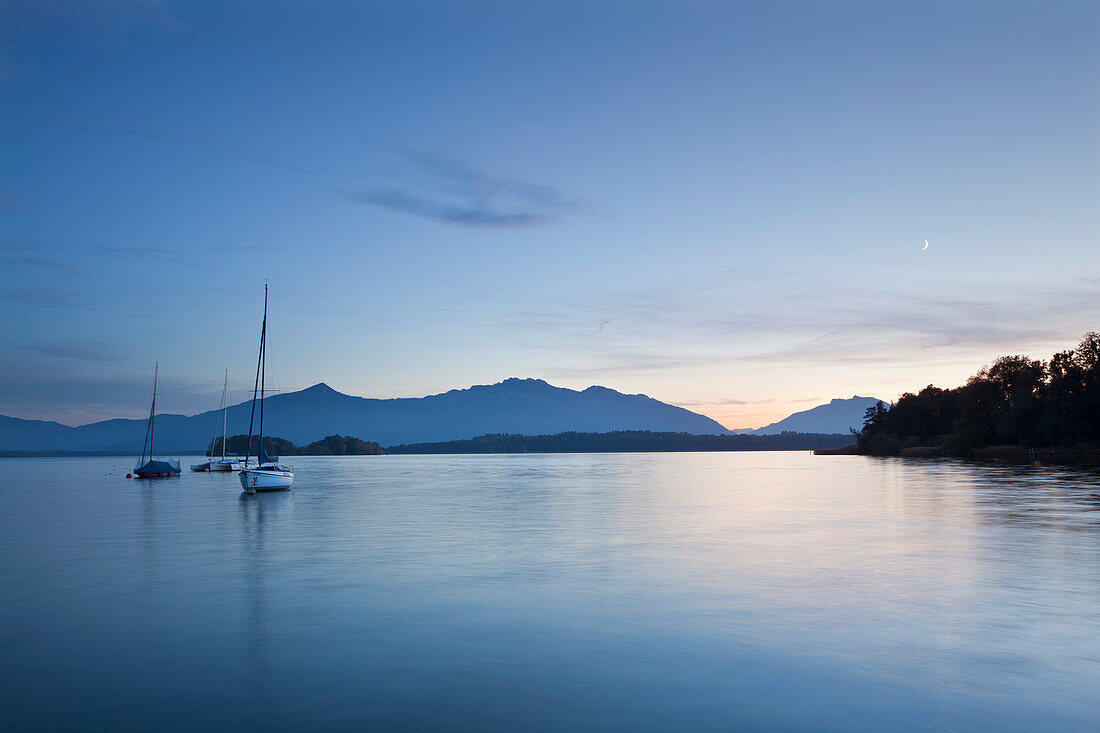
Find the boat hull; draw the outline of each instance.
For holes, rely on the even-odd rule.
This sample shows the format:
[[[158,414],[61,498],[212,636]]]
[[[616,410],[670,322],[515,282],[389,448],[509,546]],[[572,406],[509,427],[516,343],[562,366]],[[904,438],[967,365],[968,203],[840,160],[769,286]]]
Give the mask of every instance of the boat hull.
[[[242,487],[245,491],[282,491],[289,490],[293,484],[294,476],[293,472],[282,468],[265,468],[254,468],[242,470],[239,476]]]
[[[225,472],[240,471],[245,465],[240,461],[226,459],[226,460],[211,461],[199,464],[191,464],[191,470],[197,472]]]

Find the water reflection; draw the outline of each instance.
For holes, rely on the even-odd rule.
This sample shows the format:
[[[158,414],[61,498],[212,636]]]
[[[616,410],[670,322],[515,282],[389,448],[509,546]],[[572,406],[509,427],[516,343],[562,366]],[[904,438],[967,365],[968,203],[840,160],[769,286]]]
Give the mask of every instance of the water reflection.
[[[1035,527],[1046,526],[1075,531],[1094,531],[1100,527],[1100,516],[1091,513],[1100,507],[1100,474],[1092,470],[1076,470],[1062,467],[984,466],[968,463],[963,468],[974,486],[976,499],[986,510],[982,515],[983,520]]]
[[[234,475],[189,474],[171,482],[133,483],[112,475],[109,459],[0,462],[0,566],[7,599],[0,606],[0,728],[50,727],[249,728],[475,727],[485,729],[541,728],[1000,729],[1090,730],[1100,715],[1095,694],[1100,682],[1100,474],[1060,468],[989,466],[942,460],[904,461],[781,453],[301,458],[295,492],[245,496]]]
[[[268,651],[268,626],[266,592],[268,565],[266,535],[272,522],[292,505],[293,492],[264,492],[250,495],[242,491],[238,500],[241,525],[242,555],[246,603],[245,648],[246,692],[252,698],[262,703],[272,693],[265,681],[273,674]]]

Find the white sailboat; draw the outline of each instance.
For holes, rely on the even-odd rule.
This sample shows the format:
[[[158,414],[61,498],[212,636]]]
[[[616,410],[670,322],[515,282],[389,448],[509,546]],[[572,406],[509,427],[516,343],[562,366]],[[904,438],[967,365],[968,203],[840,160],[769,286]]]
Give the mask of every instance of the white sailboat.
[[[264,313],[256,378],[249,429],[247,462],[251,456],[253,420],[255,416],[257,400],[259,404],[259,414],[258,447],[256,451],[257,465],[245,467],[239,475],[242,488],[250,494],[259,491],[279,491],[291,489],[294,477],[292,467],[277,463],[279,458],[269,456],[263,445],[263,408],[265,368],[267,301],[267,286],[265,285]]]
[[[238,457],[226,457],[227,416],[228,396],[227,390],[228,372],[226,369],[221,404],[223,419],[221,429],[221,457],[216,459],[213,456],[213,447],[216,443],[218,435],[216,431],[211,443],[210,460],[199,464],[191,464],[191,470],[198,472],[216,472],[239,471],[244,467],[243,461]]]

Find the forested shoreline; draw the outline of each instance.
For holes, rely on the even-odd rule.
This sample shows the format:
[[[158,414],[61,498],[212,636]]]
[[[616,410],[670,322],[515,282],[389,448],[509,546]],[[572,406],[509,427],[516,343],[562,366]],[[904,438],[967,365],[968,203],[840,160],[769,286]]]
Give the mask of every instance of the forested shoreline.
[[[839,447],[851,442],[851,436],[842,434],[784,433],[773,435],[697,435],[685,433],[640,431],[616,431],[604,433],[563,432],[558,434],[533,436],[510,434],[492,434],[471,439],[433,443],[404,444],[385,448],[386,454],[426,454],[537,453],[644,452],[740,451],[765,450],[809,450]]]
[[[379,455],[384,452],[378,443],[349,436],[332,435],[304,446],[297,446],[289,440],[276,437],[264,436],[263,443],[265,449],[271,456],[308,455]],[[245,455],[249,452],[249,435],[237,435],[227,438],[225,451],[227,455]],[[221,454],[221,440],[215,439],[205,455],[212,456]],[[255,436],[252,436],[251,454],[255,453],[258,444]]]
[[[959,388],[943,389],[930,385],[915,394],[906,392],[891,407],[881,402],[867,410],[863,427],[856,435],[861,451],[879,456],[925,451],[978,457],[1016,452],[1026,456],[1044,452],[1050,455],[1100,455],[1100,333],[1088,332],[1075,348],[1054,354],[1048,362],[1019,355],[1003,356],[980,370]]]
[[[698,435],[686,433],[642,431],[616,431],[607,433],[564,432],[552,435],[490,434],[471,439],[430,443],[405,444],[383,448],[378,443],[347,436],[332,435],[304,446],[298,446],[283,438],[268,436],[263,438],[265,450],[272,456],[422,454],[645,452],[770,451],[833,449],[849,445],[852,435],[786,432],[772,435]],[[1,457],[44,457],[130,455],[125,451],[39,451],[0,452]],[[248,445],[248,435],[236,435],[226,439],[226,455],[245,456]],[[220,438],[207,450],[206,455],[220,455],[222,448]],[[252,442],[252,455],[258,445],[254,435]]]

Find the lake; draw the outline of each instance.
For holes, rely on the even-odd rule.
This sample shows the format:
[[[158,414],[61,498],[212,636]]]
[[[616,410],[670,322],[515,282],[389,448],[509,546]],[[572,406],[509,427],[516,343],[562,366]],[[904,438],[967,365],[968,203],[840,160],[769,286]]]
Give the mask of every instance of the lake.
[[[1100,473],[1053,467],[1004,467],[961,462],[759,452],[743,453],[296,457],[294,492],[245,497],[234,474],[190,474],[171,479],[125,480],[131,458],[0,458],[0,728],[315,729],[514,729],[1095,730],[1100,723]]]

